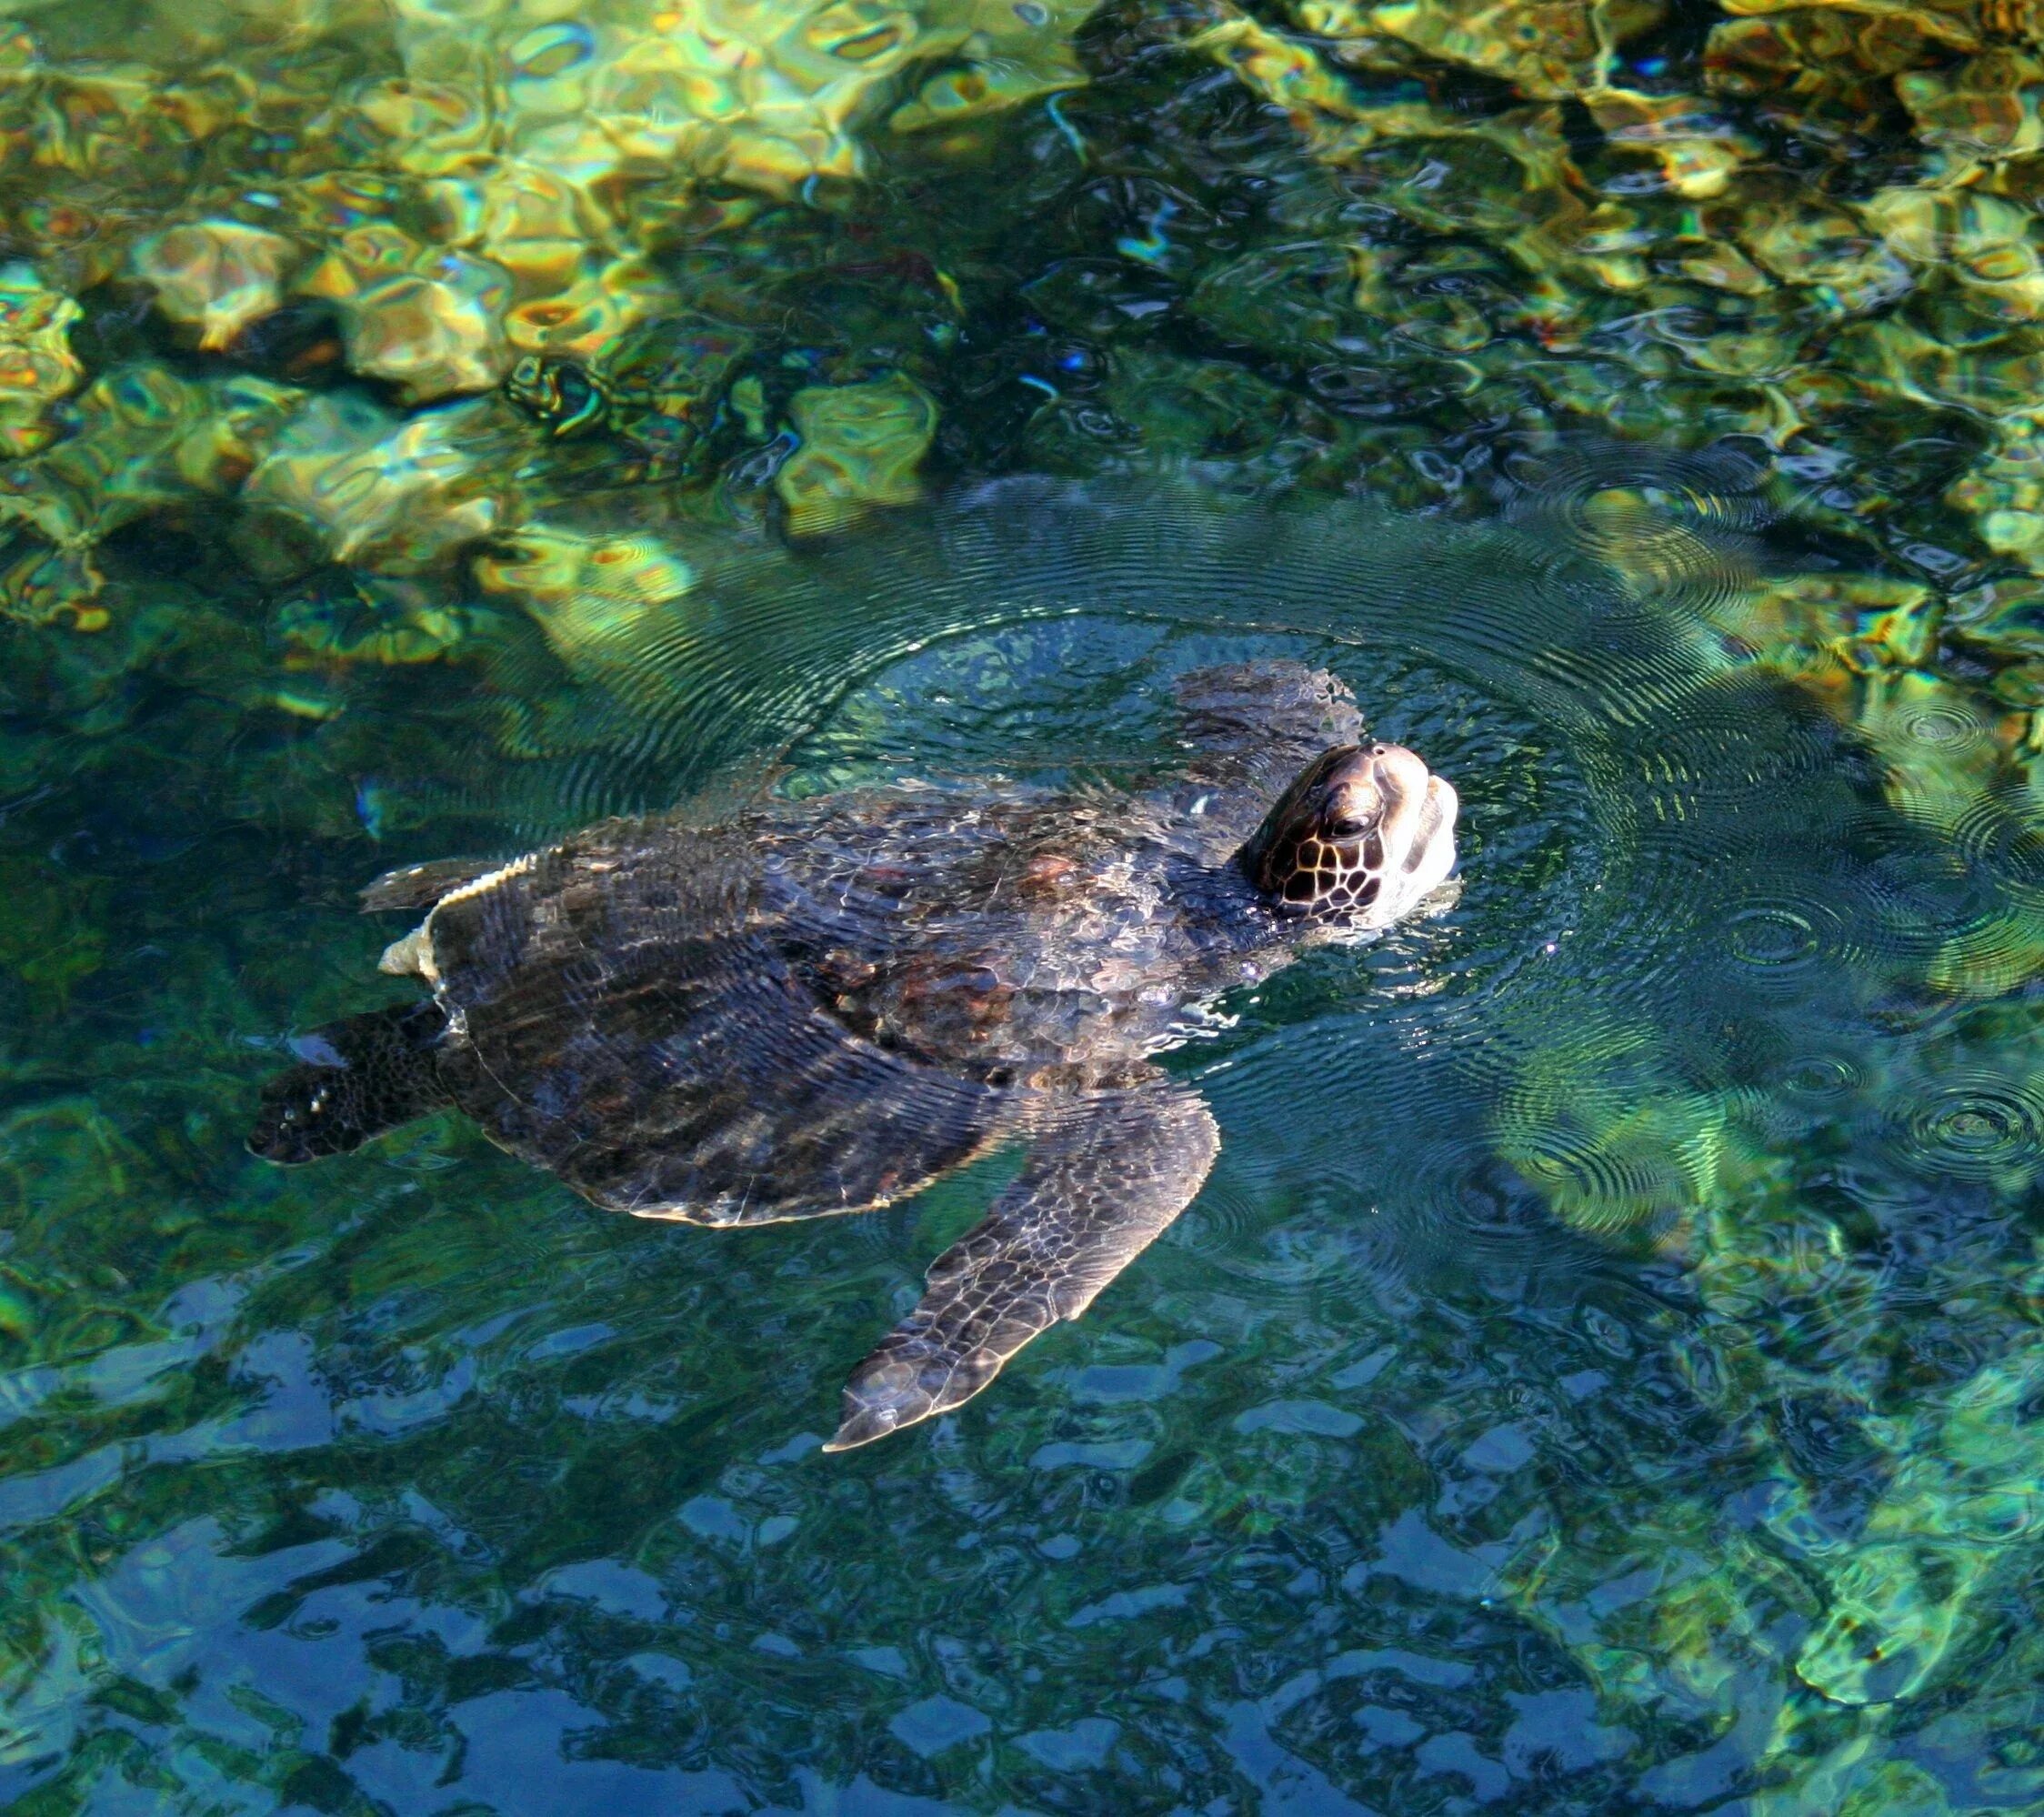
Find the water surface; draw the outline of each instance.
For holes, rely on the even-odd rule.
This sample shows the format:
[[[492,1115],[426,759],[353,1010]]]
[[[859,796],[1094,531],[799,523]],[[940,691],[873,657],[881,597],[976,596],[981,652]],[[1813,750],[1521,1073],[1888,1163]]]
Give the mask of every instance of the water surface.
[[[22,1811],[2017,1812],[2044,1804],[2039,1200],[2044,1103],[2036,1006],[2044,898],[2030,458],[2032,67],[2019,21],[1574,8],[837,12],[251,3],[21,8],[0,102],[23,136],[0,173],[14,269],[0,731],[0,1796]],[[1097,788],[1170,762],[1172,678],[1205,663],[1272,655],[1323,663],[1462,792],[1464,890],[1445,916],[1306,956],[1167,1060],[1213,1102],[1226,1143],[1206,1190],[1080,1322],[1044,1336],[960,1413],[849,1456],[823,1456],[842,1378],[1017,1160],[1006,1154],[877,1215],[718,1234],[608,1218],[441,1118],[316,1169],[276,1170],[241,1149],[257,1086],[305,1029],[401,996],[353,892],[378,870],[449,853],[512,854],[602,814],[989,772]]]

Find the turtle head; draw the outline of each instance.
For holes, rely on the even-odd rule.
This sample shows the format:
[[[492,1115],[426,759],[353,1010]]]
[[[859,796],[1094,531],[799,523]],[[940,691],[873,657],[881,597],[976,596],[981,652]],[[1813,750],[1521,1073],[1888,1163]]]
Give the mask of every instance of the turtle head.
[[[1385,928],[1401,918],[1447,878],[1455,862],[1454,831],[1458,804],[1457,791],[1405,747],[1379,744],[1336,746],[1314,759],[1289,786],[1235,859],[1270,908],[1281,916],[1369,928]]]

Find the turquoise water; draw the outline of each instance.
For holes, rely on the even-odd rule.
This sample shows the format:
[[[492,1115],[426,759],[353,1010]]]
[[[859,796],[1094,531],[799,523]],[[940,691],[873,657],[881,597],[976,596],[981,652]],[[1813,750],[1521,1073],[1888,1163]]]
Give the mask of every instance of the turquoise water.
[[[1741,168],[1728,204],[1648,177],[1605,88],[1523,106],[1526,70],[1454,45],[1401,50],[1344,16],[1113,8],[978,52],[1013,103],[910,134],[847,102],[857,159],[752,138],[628,218],[662,288],[643,312],[514,371],[518,320],[436,378],[388,351],[399,312],[354,229],[396,223],[424,246],[453,153],[441,125],[471,87],[520,133],[578,44],[564,7],[18,8],[34,40],[0,97],[44,135],[0,172],[0,197],[79,373],[8,427],[0,688],[0,1802],[25,1812],[931,1812],[2005,1813],[2044,1810],[2044,1350],[2039,1349],[2044,903],[2026,418],[1975,395],[2022,377],[2021,280],[1951,227],[1932,260],[1831,233],[1815,276],[1757,218],[1877,220],[1876,186],[2023,200],[2020,164],[1952,174],[1952,125],[1911,87],[1788,102],[1714,86]],[[444,1116],[315,1168],[276,1170],[243,1150],[258,1087],[311,1028],[404,997],[354,892],[380,870],[449,854],[511,855],[603,815],[927,775],[1105,786],[1171,761],[1176,676],[1255,656],[1322,663],[1462,794],[1462,893],[1451,909],[1238,992],[1167,1067],[1213,1104],[1225,1147],[1200,1197],[1079,1321],[1047,1333],[963,1410],[850,1455],[824,1455],[843,1379],[1018,1160],[1008,1152],[872,1216],[716,1233],[606,1216]],[[331,270],[204,346],[144,228],[261,213],[257,179]],[[1683,93],[1728,57],[1712,7],[1642,26],[1624,79]],[[182,92],[258,96],[147,115],[184,159],[131,170],[93,121],[145,117],[139,66]],[[544,303],[546,261],[508,232],[460,244]],[[1558,193],[1612,207],[1564,259],[1539,276]],[[1708,287],[1688,266],[1737,242],[1760,286]],[[607,58],[646,22],[620,0],[587,33]],[[920,62],[888,78],[887,106],[944,102]],[[398,109],[394,75],[443,84],[438,115]],[[1660,258],[1644,291],[1585,261]],[[1903,331],[1947,350],[1895,376]]]

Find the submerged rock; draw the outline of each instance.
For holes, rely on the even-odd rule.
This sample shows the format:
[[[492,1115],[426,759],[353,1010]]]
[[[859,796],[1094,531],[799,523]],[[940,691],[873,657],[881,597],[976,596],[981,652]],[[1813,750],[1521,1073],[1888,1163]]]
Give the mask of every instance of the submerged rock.
[[[291,281],[340,308],[354,370],[396,385],[410,403],[490,388],[521,352],[583,358],[674,300],[646,256],[666,221],[709,188],[790,196],[818,178],[851,183],[867,173],[870,134],[943,129],[1084,84],[1070,42],[1091,1],[718,0],[680,10],[656,0],[598,0],[584,18],[510,4],[455,8],[336,0],[311,7],[245,0],[231,33],[212,9],[145,6],[150,27],[137,35],[77,22],[53,55],[33,26],[15,25],[0,41],[0,125],[35,166],[34,200],[9,224],[16,241],[65,289],[131,272],[213,352],[283,306]]]
[[[217,352],[231,346],[243,327],[276,311],[283,300],[283,279],[299,255],[294,242],[283,236],[232,221],[212,220],[170,228],[140,243],[132,256],[135,273],[155,290],[158,306],[172,320],[199,327],[201,348]]]
[[[516,496],[500,457],[506,435],[498,400],[476,400],[399,418],[360,397],[338,394],[315,398],[287,424],[247,479],[242,497],[250,508],[281,513],[312,531],[321,557],[388,574],[416,573],[440,565],[464,546],[509,526],[518,514]]]
[[[1861,1704],[1898,1702],[1923,1692],[1943,1663],[1979,1591],[2000,1564],[2021,1556],[2012,1549],[2044,1533],[2044,1436],[2033,1407],[2044,1371],[2034,1356],[1989,1365],[1951,1397],[1942,1419],[1930,1418],[1866,1523],[1863,1539],[1829,1561],[1829,1601],[1825,1619],[1797,1655],[1796,1670],[1804,1681],[1837,1703]]]
[[[774,486],[787,508],[787,527],[796,535],[807,535],[837,528],[852,521],[867,507],[909,504],[922,495],[917,471],[935,435],[937,417],[936,402],[911,378],[898,373],[877,381],[847,386],[807,387],[796,393],[787,408],[800,446],[780,467]]]
[[[32,454],[47,444],[54,433],[47,420],[50,406],[77,389],[85,374],[71,347],[68,332],[81,313],[73,299],[46,286],[28,266],[17,263],[0,268],[0,441],[15,457]]]
[[[240,375],[196,385],[155,365],[138,364],[113,370],[92,384],[75,406],[75,432],[39,455],[0,469],[0,520],[11,520],[31,535],[0,581],[0,610],[39,623],[65,618],[79,629],[100,629],[107,623],[95,550],[114,532],[157,510],[232,497],[281,431],[303,394]]]
[[[552,647],[572,672],[596,665],[652,661],[659,630],[668,612],[685,599],[696,582],[690,565],[651,534],[592,536],[532,525],[480,556],[474,566],[476,582],[487,593],[513,599],[534,617]]]

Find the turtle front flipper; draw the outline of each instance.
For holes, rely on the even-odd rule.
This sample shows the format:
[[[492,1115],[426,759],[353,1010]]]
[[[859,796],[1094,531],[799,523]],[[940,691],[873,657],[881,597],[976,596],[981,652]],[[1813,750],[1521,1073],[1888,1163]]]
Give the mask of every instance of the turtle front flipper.
[[[351,1151],[371,1138],[437,1109],[451,1102],[436,1071],[436,1050],[446,1028],[439,1004],[430,999],[356,1016],[301,1037],[293,1044],[304,1061],[270,1080],[264,1088],[257,1120],[246,1141],[251,1152],[274,1162],[294,1164]]]
[[[1080,1098],[1034,1143],[1021,1173],[995,1200],[987,1218],[932,1264],[922,1301],[852,1373],[844,1392],[840,1428],[825,1449],[846,1451],[956,1407],[979,1392],[1017,1350],[1057,1320],[1077,1319],[1107,1284],[1177,1216],[1199,1191],[1219,1147],[1218,1130],[1205,1100],[1190,1090],[1160,1085]]]

